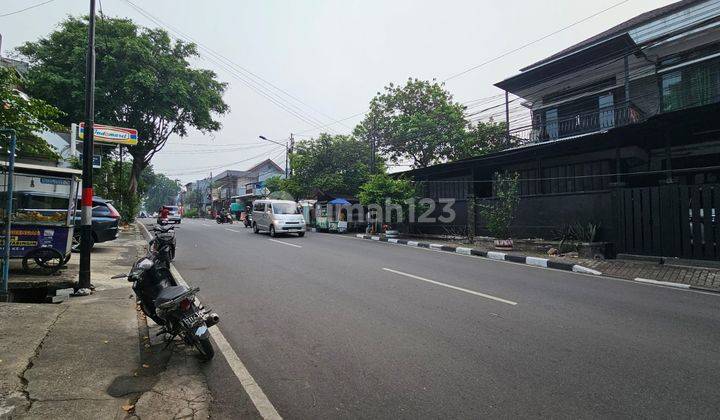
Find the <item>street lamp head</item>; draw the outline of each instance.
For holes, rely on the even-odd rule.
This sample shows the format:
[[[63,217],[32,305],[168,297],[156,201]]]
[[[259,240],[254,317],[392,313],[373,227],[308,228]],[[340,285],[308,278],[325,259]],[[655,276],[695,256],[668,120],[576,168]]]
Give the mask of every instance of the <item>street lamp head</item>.
[[[258,137],[263,140],[269,140],[267,138],[261,135]]]

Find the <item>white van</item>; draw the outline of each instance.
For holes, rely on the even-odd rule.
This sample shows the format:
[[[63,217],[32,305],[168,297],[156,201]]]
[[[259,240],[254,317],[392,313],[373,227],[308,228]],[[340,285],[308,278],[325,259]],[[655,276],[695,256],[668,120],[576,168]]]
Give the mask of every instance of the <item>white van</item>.
[[[298,210],[298,205],[296,202],[287,200],[257,200],[253,202],[252,222],[253,232],[267,231],[273,237],[281,233],[297,233],[300,237],[304,236],[306,228],[304,217]]]

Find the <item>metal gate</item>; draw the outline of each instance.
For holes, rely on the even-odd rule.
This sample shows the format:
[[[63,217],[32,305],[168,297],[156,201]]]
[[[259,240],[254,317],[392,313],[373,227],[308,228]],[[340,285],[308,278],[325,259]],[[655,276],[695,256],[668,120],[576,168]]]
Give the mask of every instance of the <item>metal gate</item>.
[[[652,187],[627,188],[618,190],[617,202],[618,218],[618,250],[623,253],[640,254],[697,259],[720,260],[720,184],[705,184],[703,185],[672,185]]]

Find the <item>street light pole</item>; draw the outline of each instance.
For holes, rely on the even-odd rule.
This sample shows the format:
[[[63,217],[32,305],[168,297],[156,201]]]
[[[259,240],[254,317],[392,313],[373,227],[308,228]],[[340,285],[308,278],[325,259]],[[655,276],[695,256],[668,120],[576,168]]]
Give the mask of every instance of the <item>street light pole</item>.
[[[95,77],[95,0],[90,0],[90,9],[88,27],[88,42],[85,84],[85,120],[83,144],[82,185],[81,240],[80,252],[79,289],[89,289],[91,285],[91,274],[90,267],[91,263],[90,246],[92,239],[92,232],[91,228],[92,218],[93,178],[92,170],[94,142],[94,99]]]
[[[259,138],[266,141],[285,147],[286,154],[285,155],[285,173],[286,179],[289,178],[289,155],[291,152],[291,146],[286,142],[284,144],[267,138],[264,136],[260,135]],[[294,139],[291,133],[290,140],[290,144],[294,145]]]

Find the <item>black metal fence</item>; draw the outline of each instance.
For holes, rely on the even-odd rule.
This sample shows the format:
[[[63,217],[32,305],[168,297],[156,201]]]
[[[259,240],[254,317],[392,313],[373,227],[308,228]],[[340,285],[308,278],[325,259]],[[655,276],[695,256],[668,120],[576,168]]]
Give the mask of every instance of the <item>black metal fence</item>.
[[[704,185],[672,185],[621,189],[618,195],[618,248],[620,252],[699,259],[720,260],[720,184],[706,184]]]

